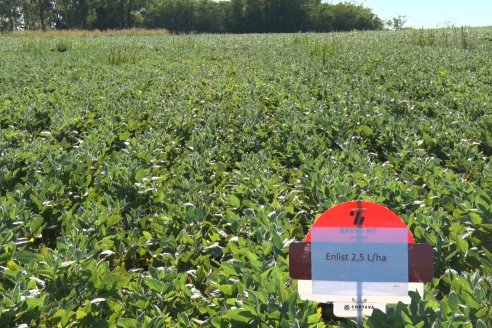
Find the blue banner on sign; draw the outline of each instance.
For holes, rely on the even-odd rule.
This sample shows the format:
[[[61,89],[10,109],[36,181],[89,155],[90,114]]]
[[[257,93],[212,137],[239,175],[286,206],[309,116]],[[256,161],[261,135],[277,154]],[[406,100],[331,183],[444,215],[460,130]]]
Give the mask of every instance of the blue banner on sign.
[[[360,282],[369,283],[408,283],[408,244],[407,240],[408,232],[407,228],[313,228],[311,241],[313,294],[321,293],[321,290],[316,291],[316,287],[324,284],[316,284],[315,281]],[[395,294],[401,295],[401,290]]]

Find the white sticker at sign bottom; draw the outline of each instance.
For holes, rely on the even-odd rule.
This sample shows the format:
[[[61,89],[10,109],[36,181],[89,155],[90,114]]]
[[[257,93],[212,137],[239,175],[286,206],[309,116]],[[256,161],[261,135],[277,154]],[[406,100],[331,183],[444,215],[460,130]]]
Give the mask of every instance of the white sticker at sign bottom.
[[[313,292],[311,280],[298,280],[298,290],[301,300],[308,300],[323,303],[349,303],[356,302],[358,297],[356,292],[349,295],[342,291],[342,295],[336,294],[340,292],[331,291],[326,294],[314,294]],[[404,296],[392,295],[382,295],[378,293],[378,295],[374,295],[370,293],[366,293],[362,298],[363,302],[390,304],[395,304],[402,301],[405,304],[411,304],[411,299],[408,294]],[[424,283],[408,283],[408,290],[416,292],[420,295],[424,294]]]
[[[322,281],[314,280],[312,283],[312,290],[314,294],[330,295],[343,295],[347,296],[358,295],[361,297],[366,296],[408,296],[409,284],[405,282],[404,283],[386,282],[381,283],[379,282],[366,282],[362,283],[341,281]]]
[[[360,314],[364,316],[370,316],[374,309],[378,309],[384,312],[386,311],[386,303],[350,303],[334,302],[333,307],[334,315],[338,317],[356,317]]]

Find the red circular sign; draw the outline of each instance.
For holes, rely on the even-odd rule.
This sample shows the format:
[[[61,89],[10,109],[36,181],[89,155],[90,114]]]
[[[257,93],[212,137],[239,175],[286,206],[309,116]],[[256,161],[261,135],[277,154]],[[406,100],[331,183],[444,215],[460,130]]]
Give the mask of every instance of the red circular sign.
[[[311,229],[314,228],[398,228],[406,228],[408,231],[408,244],[415,244],[413,236],[402,219],[392,211],[385,207],[378,204],[366,201],[353,201],[346,202],[331,208],[323,213],[313,224],[305,238],[306,243],[311,241]]]

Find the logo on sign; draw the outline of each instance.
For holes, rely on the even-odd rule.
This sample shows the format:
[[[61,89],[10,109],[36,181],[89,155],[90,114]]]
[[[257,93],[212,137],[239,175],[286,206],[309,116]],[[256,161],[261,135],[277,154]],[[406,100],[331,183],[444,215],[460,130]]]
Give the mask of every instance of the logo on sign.
[[[352,217],[355,213],[355,219],[354,217],[353,225],[359,226],[359,227],[363,225],[365,218],[362,214],[364,214],[361,212],[365,211],[365,208],[357,207],[359,208],[353,209],[349,212]]]
[[[374,306],[372,305],[351,305],[351,306],[348,304],[344,305],[344,311],[349,311],[350,309],[355,310],[374,310]]]
[[[370,305],[352,305],[352,309],[356,310],[363,309],[369,309],[373,310],[374,308],[374,306]]]

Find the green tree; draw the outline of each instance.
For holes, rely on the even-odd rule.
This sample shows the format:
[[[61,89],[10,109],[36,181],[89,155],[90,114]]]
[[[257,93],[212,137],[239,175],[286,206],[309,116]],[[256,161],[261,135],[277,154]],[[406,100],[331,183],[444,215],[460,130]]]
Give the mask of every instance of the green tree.
[[[0,30],[11,30],[20,28],[45,30],[49,28],[65,29],[69,28],[84,29],[117,29],[141,26],[152,28],[164,28],[178,32],[224,32],[247,33],[282,32],[293,32],[304,30],[325,32],[337,30],[366,29],[381,29],[384,23],[368,8],[347,2],[334,5],[323,3],[319,0],[233,0],[227,1],[205,0],[35,0],[2,0],[0,7]],[[399,15],[398,20],[394,20],[390,23],[396,28],[402,26],[404,21]]]
[[[318,4],[316,5],[311,5],[309,8],[307,22],[307,30],[311,31],[324,32],[329,32],[335,30],[335,14],[333,9],[331,5],[323,4]]]
[[[400,15],[396,16],[391,19],[386,21],[386,24],[387,26],[396,30],[401,30],[406,22],[407,20],[406,16]]]
[[[231,29],[235,32],[291,32],[301,30],[306,24],[307,14],[309,5],[313,0],[231,0],[231,18],[232,24]]]
[[[134,13],[139,11],[146,6],[148,1],[144,0],[117,0],[113,1],[99,0],[86,0],[88,3],[87,28],[108,29],[114,29],[129,28],[135,26],[136,22]]]
[[[53,5],[53,2],[49,0],[35,0],[36,7],[38,15],[39,23],[42,30],[45,31],[47,28],[47,23],[51,28],[51,17]]]
[[[20,1],[16,0],[3,0],[0,4],[0,31],[11,31],[18,27],[20,23],[20,20],[22,16],[21,9],[21,5]]]
[[[193,30],[203,32],[225,32],[228,20],[230,5],[226,2],[218,2],[210,0],[196,0],[193,5]]]
[[[58,17],[56,25],[57,28],[67,28],[84,29],[88,28],[87,20],[89,13],[89,5],[88,0],[57,0],[55,6],[55,11]]]
[[[52,2],[47,0],[22,0],[18,2],[21,14],[21,27],[25,29],[33,29],[31,30],[40,29],[45,30],[53,24],[51,20],[52,16]]]
[[[383,29],[383,22],[372,12],[372,10],[361,5],[355,5],[346,1],[345,3],[339,3],[332,6],[334,21],[334,29],[338,31],[347,31],[355,29],[360,30],[368,30]]]
[[[267,19],[268,32],[294,32],[302,29],[306,26],[306,22],[309,5],[309,1],[305,0],[268,0],[267,4],[265,16]]]
[[[146,12],[145,22],[145,26],[152,28],[165,28],[174,31],[191,31],[193,28],[193,0],[156,0],[151,4]]]

